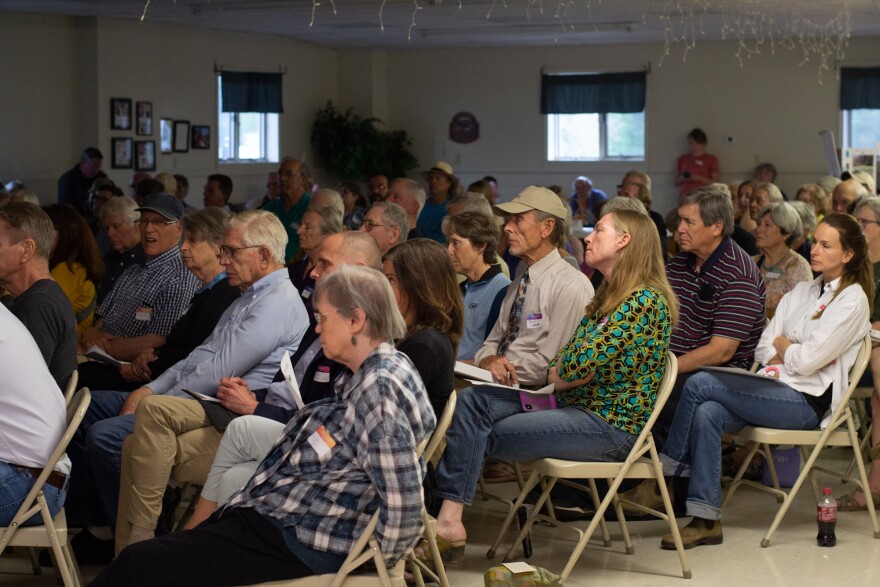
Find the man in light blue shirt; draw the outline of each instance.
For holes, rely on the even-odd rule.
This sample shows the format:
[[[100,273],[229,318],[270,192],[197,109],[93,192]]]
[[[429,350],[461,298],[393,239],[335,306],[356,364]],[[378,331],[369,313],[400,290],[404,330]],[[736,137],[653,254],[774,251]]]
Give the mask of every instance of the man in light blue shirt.
[[[226,310],[211,335],[187,357],[168,369],[161,377],[130,393],[107,391],[94,392],[92,405],[80,429],[80,435],[85,437],[82,449],[74,458],[82,456],[92,479],[74,481],[75,485],[93,480],[107,524],[114,528],[118,500],[122,442],[134,429],[134,411],[142,398],[152,395],[188,396],[181,390],[186,389],[214,396],[221,378],[236,375],[245,380],[251,388],[265,388],[270,383],[285,352],[294,354],[310,323],[305,308],[283,265],[287,236],[279,220],[272,213],[256,210],[240,213],[231,219],[221,247],[220,259],[230,283],[243,289],[242,296]],[[84,499],[89,488],[81,486],[82,493],[72,490],[75,499]],[[70,501],[76,514],[80,505]],[[82,517],[89,518],[88,508]],[[79,522],[97,522],[86,519]]]

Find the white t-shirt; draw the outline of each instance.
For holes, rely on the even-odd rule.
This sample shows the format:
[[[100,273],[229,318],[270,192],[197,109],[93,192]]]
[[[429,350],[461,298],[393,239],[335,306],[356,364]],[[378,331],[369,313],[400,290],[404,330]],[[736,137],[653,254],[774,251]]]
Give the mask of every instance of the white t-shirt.
[[[64,433],[66,426],[66,408],[63,394],[53,378],[35,342],[27,329],[6,307],[0,304],[0,461],[16,465],[41,468],[45,465]],[[67,474],[70,470],[70,462],[65,455],[54,469]]]

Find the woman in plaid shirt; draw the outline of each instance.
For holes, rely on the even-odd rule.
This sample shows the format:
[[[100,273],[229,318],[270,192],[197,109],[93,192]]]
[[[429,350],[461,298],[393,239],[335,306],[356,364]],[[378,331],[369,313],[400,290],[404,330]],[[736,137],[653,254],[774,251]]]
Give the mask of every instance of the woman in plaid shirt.
[[[315,315],[325,355],[349,367],[335,383],[335,397],[309,404],[295,414],[246,486],[236,494],[220,510],[196,528],[129,546],[91,585],[219,586],[249,584],[335,572],[374,512],[380,510],[376,534],[387,563],[394,564],[414,545],[422,530],[421,516],[424,463],[417,455],[416,446],[431,434],[436,422],[423,383],[409,359],[395,350],[390,341],[404,336],[405,327],[386,278],[371,268],[345,266],[320,281],[314,295]]]

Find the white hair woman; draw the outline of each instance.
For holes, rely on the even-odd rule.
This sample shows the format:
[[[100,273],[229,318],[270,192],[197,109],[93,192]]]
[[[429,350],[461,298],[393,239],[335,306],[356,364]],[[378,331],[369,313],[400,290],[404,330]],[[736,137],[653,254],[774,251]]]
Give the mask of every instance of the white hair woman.
[[[331,400],[309,404],[294,415],[244,488],[231,497],[222,509],[190,531],[176,533],[128,546],[91,584],[98,587],[110,585],[155,586],[203,584],[232,586],[303,577],[336,571],[376,510],[380,511],[376,534],[387,563],[394,564],[412,547],[421,532],[423,462],[417,455],[417,445],[431,434],[436,422],[423,385],[412,364],[390,344],[405,333],[405,325],[385,276],[373,269],[345,266],[320,281],[314,292],[314,307],[324,354],[350,369],[335,382],[336,396]],[[214,560],[223,564],[193,565],[199,561]]]

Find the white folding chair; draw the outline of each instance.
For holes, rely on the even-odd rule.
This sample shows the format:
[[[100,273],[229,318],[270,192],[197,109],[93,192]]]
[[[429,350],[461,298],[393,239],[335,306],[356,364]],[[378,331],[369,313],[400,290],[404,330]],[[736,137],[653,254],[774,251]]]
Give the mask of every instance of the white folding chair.
[[[9,526],[1,529],[0,544],[0,556],[6,546],[51,548],[54,555],[55,563],[65,587],[78,587],[82,584],[79,570],[68,543],[68,531],[63,507],[52,519],[43,491],[43,487],[58,461],[63,455],[73,435],[81,422],[90,403],[91,398],[89,388],[82,388],[67,408],[67,429],[55,449]],[[21,524],[37,514],[42,517],[43,525],[22,527]]]
[[[436,521],[423,506],[422,511],[422,518],[425,529],[424,534],[429,546],[434,568],[433,570],[417,559],[413,551],[408,556],[411,570],[419,587],[425,587],[422,572],[426,573],[430,579],[437,583],[442,587],[450,587],[436,539]],[[445,437],[452,420],[457,400],[457,394],[454,389],[447,400],[446,405],[433,434],[423,454],[426,462],[432,460]]]
[[[405,557],[400,560],[393,568],[388,569],[376,538],[373,534],[378,521],[379,511],[377,510],[350,552],[338,573],[312,576],[297,579],[276,581],[259,584],[259,587],[405,587],[406,583],[404,575]],[[373,560],[377,573],[370,575],[351,575],[352,572],[369,560]]]
[[[334,574],[319,575],[290,580],[283,580],[258,584],[252,587],[406,587],[405,567],[406,559],[411,556],[410,552],[391,568],[387,568],[384,557],[374,534],[380,512],[376,511],[353,547],[339,571]],[[446,434],[438,435],[437,431],[443,425],[448,428],[454,409],[457,394],[453,391],[433,435],[419,443],[417,450],[418,456],[426,455],[428,461]],[[351,575],[351,573],[369,560],[373,561],[376,570],[376,574],[365,574]],[[435,540],[432,552],[436,552],[436,560],[440,562],[439,570],[445,578]],[[427,514],[423,506],[422,511],[423,522],[426,518]],[[423,567],[429,574],[431,570]]]
[[[870,358],[871,342],[869,337],[865,337],[854,364],[850,370],[848,386],[825,429],[805,430],[787,430],[747,426],[735,435],[738,444],[750,442],[752,447],[727,492],[722,503],[722,508],[728,504],[736,490],[743,485],[774,494],[782,504],[761,544],[762,548],[769,546],[772,537],[791,505],[800,488],[809,476],[815,498],[819,498],[819,490],[813,475],[813,470],[824,470],[814,465],[822,449],[828,446],[844,446],[853,448],[860,479],[853,479],[865,491],[865,495],[870,495],[866,472],[849,400]],[[805,462],[796,482],[787,493],[780,488],[770,449],[772,444],[799,445]],[[773,488],[741,478],[758,449],[763,453],[773,481]],[[868,499],[867,504],[875,538],[880,538],[880,528],[872,500]],[[812,445],[812,452],[806,449]]]
[[[64,395],[66,405],[70,405],[72,399],[76,390],[76,386],[78,382],[78,371],[74,370],[71,374],[67,383]]]
[[[668,353],[665,373],[658,389],[653,412],[637,439],[628,457],[623,462],[581,462],[547,458],[529,463],[534,471],[527,481],[512,510],[507,516],[495,541],[488,552],[486,557],[493,558],[518,509],[522,506],[528,494],[543,476],[542,492],[522,529],[505,554],[505,560],[509,560],[511,552],[527,535],[537,520],[548,521],[551,525],[567,527],[577,532],[580,538],[561,575],[563,584],[567,579],[597,527],[604,522],[604,515],[609,506],[613,505],[620,525],[627,554],[633,554],[634,550],[617,490],[624,479],[654,479],[657,483],[664,503],[664,512],[653,510],[631,502],[626,504],[667,521],[674,540],[679,557],[684,578],[692,578],[681,540],[672,505],[664,479],[662,467],[651,431],[671,392],[678,373],[677,361],[673,353]],[[541,511],[557,481],[564,479],[577,479],[608,479],[609,487],[586,529],[582,531],[575,523],[564,523],[545,515]],[[590,488],[579,486],[580,489],[595,492],[595,484]]]

